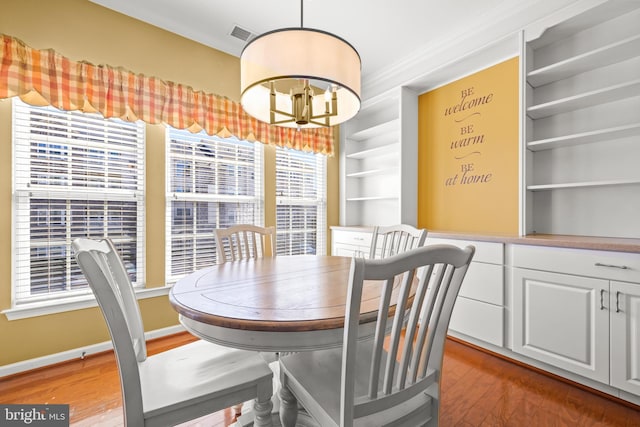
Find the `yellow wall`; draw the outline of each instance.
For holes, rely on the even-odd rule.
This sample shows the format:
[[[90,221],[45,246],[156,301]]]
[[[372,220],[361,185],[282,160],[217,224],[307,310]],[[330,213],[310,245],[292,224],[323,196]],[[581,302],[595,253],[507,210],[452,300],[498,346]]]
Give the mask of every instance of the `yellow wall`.
[[[516,57],[426,93],[419,97],[418,210],[418,226],[433,230],[487,233],[518,234],[518,116],[519,112],[518,61]]]
[[[3,0],[0,15],[0,32],[16,37],[36,49],[52,48],[72,60],[85,60],[92,63],[119,66],[132,71],[191,86],[195,89],[226,96],[239,101],[239,62],[237,58],[119,14],[85,0]],[[93,308],[20,320],[9,321],[0,314],[0,366],[109,340],[108,333],[98,308]],[[146,156],[147,167],[146,186],[146,207],[147,287],[164,286],[164,218],[165,202],[164,151],[164,127],[147,125]],[[11,307],[11,100],[0,100],[0,311]],[[177,324],[177,315],[169,305],[167,297],[157,297],[140,301],[146,331]],[[275,225],[275,149],[265,145],[265,225]],[[328,226],[338,224],[338,153],[328,160]]]

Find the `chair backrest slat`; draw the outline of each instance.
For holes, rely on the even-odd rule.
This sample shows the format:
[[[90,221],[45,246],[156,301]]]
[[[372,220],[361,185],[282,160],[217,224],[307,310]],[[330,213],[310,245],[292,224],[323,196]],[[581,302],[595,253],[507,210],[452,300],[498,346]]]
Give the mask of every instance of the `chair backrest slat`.
[[[428,282],[425,278],[430,274],[431,266],[430,267],[419,270],[421,274],[418,279],[419,281],[414,297],[414,302],[411,308],[410,315],[405,327],[406,331],[405,336],[412,337],[416,335],[421,317],[421,307],[425,306],[424,301],[427,295],[428,287]],[[412,341],[405,339],[403,344],[399,369],[400,369],[397,385],[398,389],[402,389],[406,386],[407,378],[411,360],[415,357],[419,357],[419,352],[414,352],[414,346]],[[415,378],[411,378],[411,383],[415,382]]]
[[[275,227],[261,227],[249,224],[239,224],[223,229],[218,229],[214,230],[218,263],[263,257],[268,253],[275,257],[274,245],[275,235]]]
[[[377,321],[374,340],[374,348],[372,358],[371,369],[370,374],[371,380],[369,384],[369,398],[374,399],[378,397],[378,384],[380,373],[380,367],[382,363],[383,348],[384,348],[386,337],[388,316],[379,317],[378,323]],[[386,280],[382,286],[382,288],[378,313],[384,313],[388,312],[391,300],[394,282],[391,280]]]
[[[427,229],[419,229],[407,224],[400,224],[389,226],[376,226],[373,231],[369,257],[370,259],[379,258],[384,258],[398,254],[421,246],[424,244],[427,234]]]
[[[355,418],[386,410],[424,392],[434,381],[439,382],[446,332],[455,300],[475,250],[471,246],[461,249],[452,245],[430,245],[407,250],[400,254],[382,259],[353,258],[352,262],[343,342],[340,425],[351,426]],[[360,311],[364,285],[379,287],[380,304],[378,308],[374,342],[367,344],[358,341],[360,322]],[[370,371],[366,389],[360,390],[355,381],[356,352],[359,345],[366,346],[370,352]]]
[[[398,295],[396,299],[395,312],[393,316],[393,323],[387,352],[391,355],[395,355],[399,353],[400,342],[402,332],[405,322],[405,315],[409,297],[414,279],[415,270],[410,270],[402,276],[402,283]],[[385,369],[385,376],[383,388],[384,394],[389,395],[392,391],[393,382],[397,360],[393,357],[388,357]],[[379,317],[390,314],[388,313],[379,313]]]

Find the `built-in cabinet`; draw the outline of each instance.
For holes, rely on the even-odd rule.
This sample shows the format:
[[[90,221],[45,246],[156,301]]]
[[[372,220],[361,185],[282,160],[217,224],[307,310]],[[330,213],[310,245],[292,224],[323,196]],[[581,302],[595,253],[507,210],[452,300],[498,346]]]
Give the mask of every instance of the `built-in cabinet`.
[[[640,2],[608,1],[550,27],[540,34],[533,30],[525,32],[522,60],[523,75],[524,121],[523,173],[524,179],[523,234],[536,233],[640,238],[640,196],[640,168],[638,164],[640,157],[640,24]]]
[[[616,250],[597,250],[547,246],[526,243],[527,238],[512,238],[485,240],[470,240],[463,237],[448,237],[437,232],[427,236],[425,244],[453,244],[460,247],[474,245],[476,251],[456,301],[449,327],[450,335],[507,356],[597,388],[627,400],[640,404],[640,252],[623,252]],[[332,227],[332,255],[351,256],[357,252],[367,255],[370,246],[372,229],[368,227]]]
[[[429,229],[427,243],[473,244],[477,250],[456,302],[449,329],[450,335],[640,405],[640,248],[640,116],[640,1],[581,0],[520,31],[521,97],[521,158],[520,237],[464,236]],[[367,253],[370,243],[370,226],[403,223],[416,225],[417,205],[417,96],[410,89],[400,88],[364,102],[361,113],[341,127],[341,226],[333,228],[333,254],[350,256],[356,251]],[[586,244],[583,235],[599,242]]]
[[[512,351],[531,358],[640,396],[640,254],[520,245],[513,245],[511,249],[512,269],[511,286],[513,297],[511,310],[512,316]]]
[[[451,333],[462,338],[470,338],[501,347],[505,344],[505,330],[504,247],[503,243],[437,238],[428,236],[424,245],[435,244],[451,244],[461,247],[473,245],[476,250],[455,304],[449,328]],[[372,229],[365,227],[332,227],[332,255],[343,256],[351,256],[358,254],[368,257],[372,234]]]
[[[341,125],[340,166],[341,204],[340,215],[340,224],[347,226],[353,225],[364,226],[389,225],[403,223],[415,225],[417,221],[417,123],[417,93],[407,88],[401,87],[372,99],[364,101],[361,110],[356,117]]]
[[[501,347],[505,345],[505,330],[504,307],[505,303],[504,280],[504,244],[495,242],[484,242],[436,238],[428,236],[425,244],[451,244],[461,247],[473,245],[476,250],[458,295],[449,325],[449,333],[464,339],[470,338]]]

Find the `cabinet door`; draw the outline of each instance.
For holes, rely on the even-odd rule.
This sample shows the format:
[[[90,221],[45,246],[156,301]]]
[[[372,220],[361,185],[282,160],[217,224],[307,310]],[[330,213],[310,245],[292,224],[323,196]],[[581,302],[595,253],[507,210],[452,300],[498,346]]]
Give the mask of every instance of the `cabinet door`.
[[[611,282],[611,385],[618,388],[640,396],[640,284],[635,284],[620,282]]]
[[[609,282],[605,280],[532,270],[514,268],[513,273],[513,351],[592,379],[609,383],[609,323],[608,296]]]

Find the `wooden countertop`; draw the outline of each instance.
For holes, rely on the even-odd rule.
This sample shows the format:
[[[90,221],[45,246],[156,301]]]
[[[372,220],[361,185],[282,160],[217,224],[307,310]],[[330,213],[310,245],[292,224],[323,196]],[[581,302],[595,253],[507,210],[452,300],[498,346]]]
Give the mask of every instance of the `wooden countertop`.
[[[640,239],[626,238],[618,238],[583,236],[563,235],[537,234],[528,235],[524,236],[491,234],[480,234],[448,231],[432,230],[428,230],[428,237],[450,239],[481,241],[516,244],[558,247],[581,249],[600,250],[621,252],[640,253]],[[333,226],[330,228],[340,230],[367,231],[372,231],[374,227],[368,226]]]
[[[484,235],[434,231],[429,231],[428,237],[458,239],[482,241],[491,241],[504,243],[568,248],[613,251],[622,252],[640,253],[640,239],[611,238],[603,237],[540,234],[521,236]]]

